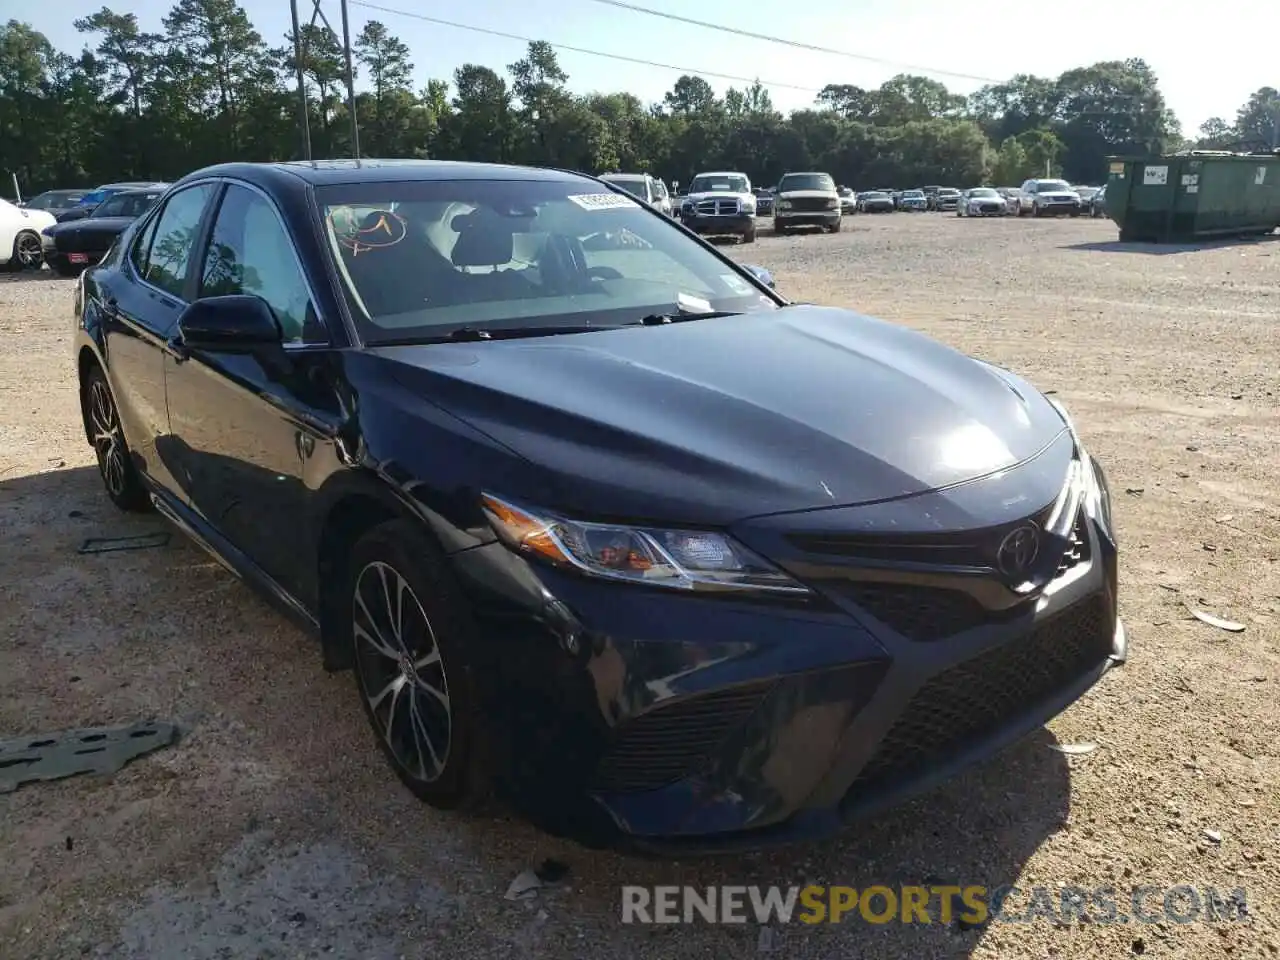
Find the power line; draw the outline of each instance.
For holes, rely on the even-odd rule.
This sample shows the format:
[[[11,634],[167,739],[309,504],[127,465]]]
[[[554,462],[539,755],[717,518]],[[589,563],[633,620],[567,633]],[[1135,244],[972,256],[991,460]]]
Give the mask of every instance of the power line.
[[[764,87],[792,90],[817,95],[822,89],[716,72],[703,69],[680,66],[623,55],[542,40],[554,49],[678,72],[683,74],[694,75],[750,84],[758,82]],[[534,43],[536,39],[489,28],[480,27],[411,12],[389,8],[363,0],[349,0],[350,6],[357,6],[392,15],[407,17],[434,24],[471,32],[528,43]]]
[[[798,49],[843,57],[893,68],[919,74],[928,74],[975,81],[987,84],[999,84],[1007,81],[965,73],[910,64],[852,52],[805,43],[656,10],[620,0],[592,0],[598,3],[675,22],[683,23],[739,36],[783,45]]]

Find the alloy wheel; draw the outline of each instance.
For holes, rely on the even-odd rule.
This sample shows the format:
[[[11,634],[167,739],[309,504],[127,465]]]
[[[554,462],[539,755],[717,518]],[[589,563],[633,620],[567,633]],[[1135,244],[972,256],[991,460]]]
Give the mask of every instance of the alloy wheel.
[[[115,405],[107,385],[102,379],[95,379],[90,386],[88,409],[91,437],[104,483],[112,496],[118,498],[124,496],[127,480],[127,467],[124,441]]]
[[[353,630],[360,687],[378,732],[403,771],[421,782],[430,783],[440,778],[448,762],[453,730],[447,676],[436,635],[422,605],[406,579],[390,565],[376,561],[365,566],[355,580],[353,600]]]
[[[22,269],[39,269],[43,261],[42,241],[36,235],[29,233],[21,233],[16,240],[16,251],[18,261]]]

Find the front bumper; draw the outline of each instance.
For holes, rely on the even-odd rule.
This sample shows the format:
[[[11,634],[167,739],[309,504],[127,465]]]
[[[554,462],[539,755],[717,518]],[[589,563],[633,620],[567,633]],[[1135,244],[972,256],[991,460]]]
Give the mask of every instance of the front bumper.
[[[680,216],[681,221],[688,229],[703,235],[729,235],[740,236],[747,235],[755,229],[754,216],[746,213],[735,215],[700,215],[696,213],[682,212]]]
[[[1039,205],[1039,216],[1060,216],[1079,215],[1084,208],[1078,204],[1054,203],[1048,203]]]
[[[1030,600],[1000,613],[973,609],[973,597],[956,590],[955,577],[871,588],[853,572],[866,566],[782,547],[789,518],[769,518],[734,531],[738,538],[818,589],[821,602],[792,606],[672,594],[587,580],[522,561],[497,543],[455,555],[454,566],[487,630],[492,661],[478,672],[489,686],[485,711],[501,729],[503,782],[524,813],[545,829],[589,843],[675,854],[748,848],[821,836],[936,784],[1037,729],[1085,693],[1126,651],[1116,606],[1117,566],[1114,544],[1083,512],[1052,581]],[[879,507],[841,509],[841,528],[853,530]],[[923,497],[953,505],[976,493],[962,489]],[[976,593],[991,595],[991,583],[974,581]],[[920,620],[930,622],[937,635],[923,636]]]
[[[831,226],[839,222],[842,217],[842,211],[837,209],[822,211],[777,211],[774,216],[776,224],[785,226]]]

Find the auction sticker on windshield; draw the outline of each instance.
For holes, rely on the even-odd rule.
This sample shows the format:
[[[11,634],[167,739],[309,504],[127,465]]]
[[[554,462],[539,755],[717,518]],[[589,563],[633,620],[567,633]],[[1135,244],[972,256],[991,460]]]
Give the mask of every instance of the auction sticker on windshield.
[[[635,200],[618,194],[604,193],[603,194],[571,195],[567,198],[585,210],[599,210],[639,206]]]
[[[730,290],[739,295],[746,295],[752,293],[752,288],[745,279],[733,274],[724,274],[719,277]]]

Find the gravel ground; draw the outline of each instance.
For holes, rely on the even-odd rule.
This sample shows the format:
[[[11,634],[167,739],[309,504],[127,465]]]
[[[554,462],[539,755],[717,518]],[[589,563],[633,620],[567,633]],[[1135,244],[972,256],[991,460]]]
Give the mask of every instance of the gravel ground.
[[[851,217],[841,235],[771,237],[731,252],[774,271],[780,288],[797,299],[846,305],[918,328],[977,355],[1017,369],[1065,401],[1111,477],[1122,540],[1122,602],[1133,658],[1040,734],[930,795],[826,844],[709,861],[653,862],[585,851],[508,819],[462,820],[413,802],[376,755],[348,677],[324,675],[315,646],[177,534],[164,549],[91,556],[75,552],[83,538],[155,531],[159,520],[120,516],[104,498],[79,426],[69,349],[71,282],[43,277],[0,280],[0,316],[9,336],[0,375],[0,737],[154,716],[181,720],[191,732],[176,746],[137,760],[118,774],[31,785],[0,797],[0,958],[531,957],[751,957],[770,941],[777,955],[801,958],[1275,957],[1280,951],[1280,700],[1276,616],[1280,609],[1280,448],[1274,334],[1280,315],[1280,239],[1199,249],[1118,246],[1106,221],[967,221],[945,216]],[[1246,889],[1252,923],[922,925],[788,927],[763,940],[755,926],[635,926],[618,921],[621,884],[945,883],[994,886],[1194,884]],[[549,856],[571,867],[566,881],[525,903],[502,899],[510,880]],[[1243,633],[1227,633],[1191,618],[1188,604],[1245,623]],[[1053,743],[1097,742],[1096,752],[1070,757],[1046,748]]]

